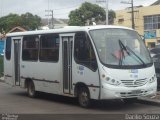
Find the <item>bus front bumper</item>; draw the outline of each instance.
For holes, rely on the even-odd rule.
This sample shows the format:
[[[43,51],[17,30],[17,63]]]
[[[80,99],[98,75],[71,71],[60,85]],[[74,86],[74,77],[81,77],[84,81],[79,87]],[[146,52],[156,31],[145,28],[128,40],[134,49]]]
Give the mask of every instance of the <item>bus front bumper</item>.
[[[145,85],[140,87],[121,87],[109,85],[103,85],[101,89],[101,97],[99,97],[103,100],[108,99],[116,99],[131,98],[136,98],[146,96],[155,96],[157,91],[157,86],[156,82],[149,85]]]

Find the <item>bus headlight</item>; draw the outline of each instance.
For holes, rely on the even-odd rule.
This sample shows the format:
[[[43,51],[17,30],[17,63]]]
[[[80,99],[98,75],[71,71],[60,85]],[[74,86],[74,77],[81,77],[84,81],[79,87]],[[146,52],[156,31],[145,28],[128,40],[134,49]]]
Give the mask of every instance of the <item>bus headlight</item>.
[[[153,77],[149,79],[149,83],[153,83],[156,79],[156,75],[153,76]]]
[[[113,79],[109,77],[106,77],[106,82],[109,84],[117,86],[121,84],[120,83],[118,80]]]

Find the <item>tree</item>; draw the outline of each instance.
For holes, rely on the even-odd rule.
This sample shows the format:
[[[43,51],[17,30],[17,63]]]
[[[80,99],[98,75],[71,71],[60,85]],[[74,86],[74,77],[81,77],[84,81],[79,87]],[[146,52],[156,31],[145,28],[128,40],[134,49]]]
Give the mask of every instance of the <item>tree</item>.
[[[38,28],[41,24],[41,18],[40,17],[36,15],[32,15],[31,13],[24,13],[26,14],[22,14],[21,17],[21,26],[26,29],[29,30],[34,30]]]
[[[113,10],[109,10],[108,18],[109,24],[113,24],[114,22],[114,18],[116,18],[116,14]]]
[[[11,29],[16,26],[20,26],[21,20],[20,16],[16,14],[8,14],[10,15],[0,18],[0,31],[1,33],[6,32],[7,32]]]
[[[95,22],[102,21],[106,20],[105,19],[105,10],[97,5],[96,4],[92,4],[88,2],[86,2],[82,4],[80,8],[70,12],[69,17],[69,25],[73,25],[73,26],[77,25],[84,26],[87,22],[91,22],[94,18]]]
[[[82,4],[79,9],[74,10],[70,12],[69,16],[69,20],[68,24],[74,26],[83,26],[87,24],[85,23],[91,23],[93,21],[97,23],[97,22],[101,21],[105,21],[106,17],[106,15],[105,10],[101,7],[95,4],[89,3],[90,2],[86,2]],[[115,17],[115,13],[112,9],[110,12],[109,10],[109,23],[113,23],[113,21]]]
[[[20,26],[28,30],[34,30],[38,28],[41,24],[41,19],[40,17],[36,15],[32,15],[31,13],[24,13],[26,14],[22,14],[20,17],[18,14],[10,14],[6,16],[0,18],[0,32],[2,33],[4,30],[5,32],[6,33],[13,28],[17,26]]]

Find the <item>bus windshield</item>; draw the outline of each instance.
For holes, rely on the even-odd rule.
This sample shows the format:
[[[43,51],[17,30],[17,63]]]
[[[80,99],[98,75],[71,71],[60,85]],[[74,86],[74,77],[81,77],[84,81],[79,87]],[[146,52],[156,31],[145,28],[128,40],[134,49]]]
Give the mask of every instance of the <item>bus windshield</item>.
[[[110,28],[106,29],[102,29],[92,30],[91,29],[90,34],[95,44],[100,60],[103,64],[108,65],[115,67],[121,67],[140,66],[145,66],[153,63],[152,62],[152,61],[148,51],[143,41],[139,35],[135,31],[126,29],[114,28]]]

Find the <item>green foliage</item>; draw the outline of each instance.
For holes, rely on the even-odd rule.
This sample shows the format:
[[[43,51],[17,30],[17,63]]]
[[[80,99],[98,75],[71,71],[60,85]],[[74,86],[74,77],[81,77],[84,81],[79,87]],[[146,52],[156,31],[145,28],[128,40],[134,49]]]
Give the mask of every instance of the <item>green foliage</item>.
[[[2,33],[3,31],[7,32],[13,28],[19,26],[20,26],[28,30],[34,30],[40,26],[41,24],[41,19],[40,17],[36,15],[32,15],[31,13],[24,13],[26,14],[22,14],[20,17],[18,14],[10,14],[6,16],[0,18],[0,32]]]
[[[102,21],[106,20],[105,19],[105,13],[104,9],[95,4],[92,4],[88,2],[86,2],[82,4],[80,8],[70,12],[69,17],[70,18],[68,24],[74,26],[78,25],[79,26],[83,26],[88,22],[86,21],[91,21],[93,19],[97,22],[101,20]]]
[[[109,24],[113,24],[114,20],[115,17],[116,19],[116,14],[113,10],[109,10],[108,18]]]
[[[75,11],[71,11],[71,12],[69,16],[70,19],[69,20],[68,24],[74,26],[81,26],[85,24],[85,22],[84,22],[80,12],[77,8]]]
[[[29,30],[34,30],[38,28],[41,24],[41,18],[40,17],[36,15],[32,15],[31,13],[25,13],[27,14],[22,14],[21,17],[21,23],[22,27],[23,27]]]
[[[69,20],[68,24],[72,26],[83,26],[88,22],[90,22],[94,20],[96,22],[101,21],[105,21],[106,17],[106,15],[105,10],[101,7],[95,4],[89,3],[90,2],[86,2],[84,3],[83,3],[79,9],[74,10],[70,12],[69,16]],[[110,23],[113,23],[113,21],[115,17],[115,12],[112,10],[110,11],[109,12]]]
[[[16,26],[19,26],[20,24],[21,19],[19,15],[15,14],[8,14],[10,15],[0,18],[0,29],[1,27],[0,32],[3,32],[3,29],[5,31],[9,31],[11,29]]]

